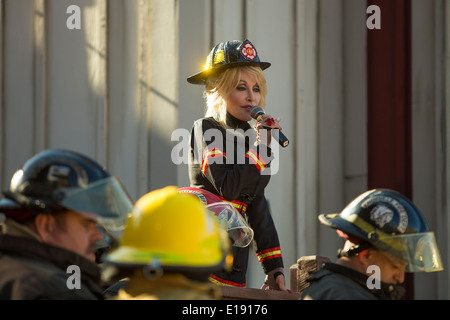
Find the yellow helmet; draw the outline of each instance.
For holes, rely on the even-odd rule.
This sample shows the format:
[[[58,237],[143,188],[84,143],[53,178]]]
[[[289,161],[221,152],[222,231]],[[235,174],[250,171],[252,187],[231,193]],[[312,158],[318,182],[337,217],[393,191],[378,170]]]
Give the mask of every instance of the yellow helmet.
[[[119,247],[106,256],[106,261],[119,265],[126,266],[158,265],[164,268],[182,269],[189,268],[219,268],[223,265],[225,257],[226,233],[219,227],[218,223],[201,202],[191,195],[179,193],[177,187],[169,186],[148,193],[139,199],[136,203],[124,231]]]

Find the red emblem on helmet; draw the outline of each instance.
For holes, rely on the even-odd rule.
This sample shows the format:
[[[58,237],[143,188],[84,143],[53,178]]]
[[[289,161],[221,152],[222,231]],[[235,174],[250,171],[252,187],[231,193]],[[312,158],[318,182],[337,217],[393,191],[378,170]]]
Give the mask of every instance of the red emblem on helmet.
[[[257,57],[257,53],[256,50],[252,44],[247,42],[242,46],[241,51],[242,55],[246,58],[250,60],[252,60],[256,58]]]

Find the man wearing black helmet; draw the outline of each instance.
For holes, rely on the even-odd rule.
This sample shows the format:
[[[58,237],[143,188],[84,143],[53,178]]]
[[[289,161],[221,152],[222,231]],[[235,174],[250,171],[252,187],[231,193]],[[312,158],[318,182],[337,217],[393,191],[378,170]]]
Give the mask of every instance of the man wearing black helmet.
[[[443,270],[439,252],[433,232],[430,232],[423,216],[411,201],[397,192],[387,189],[376,189],[365,192],[355,199],[339,214],[320,215],[319,219],[321,223],[337,230],[338,234],[346,240],[342,249],[338,250],[338,260],[334,263],[324,263],[322,269],[313,273],[309,279],[310,285],[303,293],[301,299],[306,300],[384,300],[399,299],[404,295],[404,290],[400,285],[404,280],[405,272],[414,272],[425,271],[429,272]]]
[[[103,239],[106,234],[112,238],[120,233],[132,208],[132,202],[117,178],[109,175],[98,163],[79,153],[63,150],[46,150],[31,158],[13,175],[9,190],[4,192],[5,198],[0,201],[0,299],[103,299],[100,284],[100,270],[95,262],[97,243]]]

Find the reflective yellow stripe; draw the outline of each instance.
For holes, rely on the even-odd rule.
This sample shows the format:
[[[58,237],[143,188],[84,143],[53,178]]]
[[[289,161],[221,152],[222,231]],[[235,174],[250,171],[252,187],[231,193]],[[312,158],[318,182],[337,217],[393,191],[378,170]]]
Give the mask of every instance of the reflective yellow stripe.
[[[240,213],[244,214],[245,213],[247,208],[247,204],[237,201],[232,201],[230,202]]]
[[[256,166],[260,173],[261,173],[266,169],[267,165],[263,159],[257,154],[255,150],[251,149],[246,153],[246,157],[250,159],[255,166]]]
[[[395,235],[389,235],[377,228],[367,222],[354,213],[350,215],[342,218],[353,224],[363,231],[367,233],[368,238],[367,240],[376,246],[382,244],[384,245],[378,249],[387,250],[393,249],[399,252],[396,254],[401,254],[402,251],[406,250],[406,246],[395,238]],[[370,239],[371,233],[376,234],[377,239]],[[384,247],[387,245],[389,247]]]
[[[245,203],[235,200],[230,201],[220,196],[219,196],[222,200],[227,202],[233,205],[240,213],[245,214],[246,210],[248,205]]]
[[[282,256],[280,247],[275,247],[275,248],[264,250],[257,253],[257,254],[259,261],[260,262],[261,262]]]
[[[223,286],[238,287],[244,287],[246,286],[245,283],[238,283],[222,279],[212,274],[211,274],[208,279],[211,282],[217,285]]]
[[[226,158],[226,154],[221,151],[222,150],[215,148],[205,150],[202,162],[201,170],[204,175],[206,174],[206,170],[208,165],[208,162],[210,158],[217,158],[222,157]]]

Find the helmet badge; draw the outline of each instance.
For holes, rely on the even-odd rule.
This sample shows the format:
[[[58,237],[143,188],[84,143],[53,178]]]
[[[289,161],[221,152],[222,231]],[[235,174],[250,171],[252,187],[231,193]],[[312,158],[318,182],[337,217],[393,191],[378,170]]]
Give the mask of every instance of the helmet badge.
[[[257,57],[257,53],[255,48],[254,47],[250,42],[247,42],[242,45],[241,52],[244,57],[249,60],[253,60]]]
[[[66,187],[68,183],[68,180],[70,172],[70,168],[66,166],[58,165],[51,165],[49,168],[47,175],[47,180],[53,182],[57,182],[60,187]]]
[[[389,223],[392,219],[394,214],[392,210],[387,207],[383,205],[377,205],[371,210],[370,215],[370,219],[373,221],[381,228],[387,223]]]
[[[398,201],[390,197],[386,196],[380,195],[367,200],[361,205],[364,209],[375,203],[385,203],[390,205],[394,208],[398,215],[398,225],[396,228],[400,233],[404,233],[406,231],[408,224],[408,215],[404,206]],[[370,214],[370,218],[381,228],[392,220],[394,215],[394,211],[389,208],[386,205],[378,204],[372,210]]]

